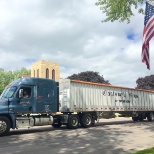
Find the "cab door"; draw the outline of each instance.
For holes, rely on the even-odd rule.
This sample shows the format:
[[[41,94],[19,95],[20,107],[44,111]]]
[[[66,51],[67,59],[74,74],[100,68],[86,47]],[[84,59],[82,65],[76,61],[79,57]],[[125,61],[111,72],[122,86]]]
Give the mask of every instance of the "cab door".
[[[22,86],[20,87],[19,87],[17,91],[14,99],[15,99],[13,106],[14,110],[14,113],[24,113],[22,114],[27,113],[31,113],[33,112],[34,96],[34,86]],[[25,90],[29,92],[28,93],[29,96],[24,97],[24,92]],[[22,90],[23,92],[22,96],[20,96],[20,93]]]

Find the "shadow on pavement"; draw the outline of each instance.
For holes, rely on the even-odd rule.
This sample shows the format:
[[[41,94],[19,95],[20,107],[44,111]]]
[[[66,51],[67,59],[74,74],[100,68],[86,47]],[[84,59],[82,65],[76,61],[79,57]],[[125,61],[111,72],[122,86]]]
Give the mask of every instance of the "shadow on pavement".
[[[58,129],[49,126],[45,127],[39,127],[27,129],[12,130],[9,136],[1,137],[0,140],[0,147],[1,153],[6,153],[10,154],[17,153],[28,154],[26,153],[40,154],[44,153],[44,154],[48,153],[59,154],[63,153],[66,154],[80,154],[84,153],[107,154],[128,154],[123,148],[119,147],[124,141],[125,136],[130,133],[133,125],[136,125],[140,127],[145,126],[152,131],[154,130],[154,124],[146,121],[142,122],[134,122],[129,120],[129,121],[100,122],[100,123],[93,127],[87,128],[86,129],[80,128],[71,130],[66,128],[65,126]],[[115,125],[121,125],[121,127],[125,127],[126,124],[130,129],[130,130],[123,130]],[[110,127],[113,125],[114,127]]]

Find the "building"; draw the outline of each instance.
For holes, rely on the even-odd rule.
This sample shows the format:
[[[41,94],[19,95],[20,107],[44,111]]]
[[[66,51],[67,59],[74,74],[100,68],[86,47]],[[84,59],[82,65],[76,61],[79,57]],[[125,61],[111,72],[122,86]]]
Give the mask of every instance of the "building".
[[[58,63],[48,61],[42,60],[37,62],[36,62],[32,64],[31,73],[31,77],[46,78],[52,79],[56,81],[59,81],[60,77],[60,68]]]

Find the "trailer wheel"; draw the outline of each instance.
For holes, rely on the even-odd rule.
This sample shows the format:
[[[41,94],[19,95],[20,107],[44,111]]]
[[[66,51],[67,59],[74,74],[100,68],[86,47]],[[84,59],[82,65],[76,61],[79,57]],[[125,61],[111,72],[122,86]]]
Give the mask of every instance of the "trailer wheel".
[[[150,112],[147,116],[148,121],[154,121],[154,116],[153,112]]]
[[[92,126],[92,116],[89,114],[84,114],[81,118],[81,122],[80,123],[82,127],[86,128]]]
[[[0,118],[0,136],[8,135],[8,134],[10,130],[11,124],[9,119],[3,116],[1,117]]]
[[[73,115],[73,114],[69,116],[68,121],[67,127],[71,129],[75,129],[79,127],[79,119],[78,115]]]

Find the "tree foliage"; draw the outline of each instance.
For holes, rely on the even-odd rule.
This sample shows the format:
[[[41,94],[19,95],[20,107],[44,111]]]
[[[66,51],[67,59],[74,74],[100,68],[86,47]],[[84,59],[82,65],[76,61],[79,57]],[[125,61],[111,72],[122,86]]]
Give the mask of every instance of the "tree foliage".
[[[149,75],[151,76],[146,76],[143,78],[138,78],[136,82],[137,86],[136,88],[141,89],[154,90],[154,75]]]
[[[26,75],[30,75],[30,73],[31,71],[23,67],[24,68],[19,69],[21,70],[11,71],[6,71],[2,68],[0,68],[0,95],[4,89],[8,84],[14,80],[21,78],[23,74]]]
[[[105,19],[101,22],[107,22],[109,21],[114,22],[116,20],[120,20],[118,21],[122,22],[126,20],[129,24],[130,20],[130,17],[133,16],[134,16],[134,14],[132,10],[133,7],[132,6],[134,6],[134,8],[138,10],[139,13],[144,13],[144,11],[141,7],[144,2],[145,4],[145,0],[97,0],[99,1],[95,3],[97,4],[95,5],[100,6],[100,11],[101,9],[103,14],[104,12],[106,15],[106,19]],[[151,1],[153,0],[148,0]]]
[[[19,70],[17,70],[13,72],[14,80],[18,79],[22,77],[22,75],[30,75],[31,71],[32,70],[29,70],[23,67],[24,68],[22,68]]]
[[[68,79],[75,80],[79,80],[83,81],[92,82],[99,83],[110,84],[109,81],[104,79],[102,75],[101,77],[98,72],[88,71],[84,72],[82,72],[77,74],[73,74],[73,75],[67,77]]]

